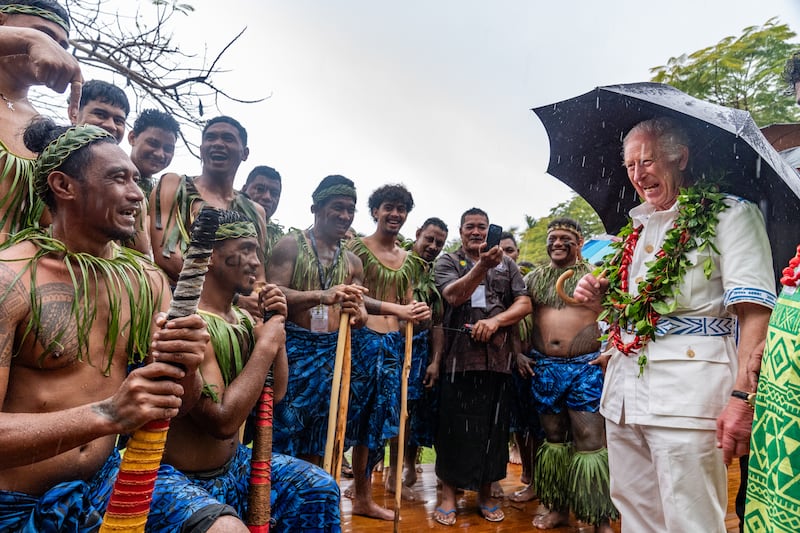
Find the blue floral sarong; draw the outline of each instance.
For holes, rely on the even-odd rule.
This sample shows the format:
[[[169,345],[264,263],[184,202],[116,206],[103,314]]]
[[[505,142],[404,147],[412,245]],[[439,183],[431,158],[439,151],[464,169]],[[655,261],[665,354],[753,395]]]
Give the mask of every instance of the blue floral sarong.
[[[289,362],[289,379],[286,396],[274,408],[273,450],[295,456],[306,454],[320,456],[324,454],[330,393],[338,332],[315,333],[290,323],[286,325],[287,337],[287,354]],[[399,332],[380,334],[366,328],[358,328],[351,331],[351,369],[350,392],[345,446],[366,446],[370,451],[368,467],[372,466],[382,458],[386,440],[399,434],[400,375],[404,350],[404,336]]]
[[[587,364],[600,356],[598,352],[572,357],[551,357],[532,350],[535,365],[534,370],[535,374],[531,382],[531,390],[535,407],[538,412],[545,414],[558,414],[565,408],[573,411],[590,412],[597,412],[603,387],[603,373],[600,366]]]
[[[102,467],[89,481],[71,481],[58,484],[39,498],[18,492],[0,491],[0,531],[25,533],[64,532],[88,533],[97,531],[110,498],[119,469],[120,459],[119,453],[115,450]],[[157,533],[180,530],[182,525],[198,512],[211,506],[218,508],[223,507],[206,492],[195,486],[182,474],[170,466],[162,464],[159,470],[145,531]]]
[[[341,531],[339,504],[340,500],[339,487],[330,475],[312,464],[283,454],[273,453],[271,464],[271,511],[270,532],[337,533]],[[251,449],[240,444],[235,455],[227,465],[218,471],[202,474],[188,473],[187,477],[195,484],[203,489],[220,502],[232,506],[243,520],[247,515],[251,453]]]
[[[286,397],[274,407],[273,449],[277,452],[295,456],[306,454],[320,456],[324,455],[332,377],[338,332],[314,333],[289,322],[286,327],[287,335],[287,354],[289,362],[289,378]],[[382,454],[386,438],[397,436],[399,420],[399,391],[400,363],[398,354],[392,348],[400,333],[379,334],[366,328],[359,328],[351,331],[351,375],[345,446],[365,445],[375,457]]]

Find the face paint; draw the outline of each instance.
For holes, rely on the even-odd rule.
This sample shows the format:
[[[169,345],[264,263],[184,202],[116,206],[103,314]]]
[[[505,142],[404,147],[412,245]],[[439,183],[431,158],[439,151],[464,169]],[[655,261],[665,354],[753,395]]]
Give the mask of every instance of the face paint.
[[[575,243],[567,240],[568,241],[561,241],[561,245],[565,250],[568,255],[572,252],[572,249],[575,245]],[[551,255],[553,250],[555,247],[555,242],[547,242],[547,251],[548,255]]]
[[[237,253],[236,254],[232,254],[226,257],[225,256],[224,264],[229,267],[237,267],[241,266],[243,262],[243,258],[241,254]]]

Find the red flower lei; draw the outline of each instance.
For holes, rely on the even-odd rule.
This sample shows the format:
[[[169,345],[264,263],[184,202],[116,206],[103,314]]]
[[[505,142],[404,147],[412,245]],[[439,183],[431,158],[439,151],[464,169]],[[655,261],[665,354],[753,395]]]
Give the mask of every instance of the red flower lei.
[[[798,245],[795,257],[790,260],[788,266],[783,269],[780,281],[781,284],[787,287],[796,287],[800,281],[800,271],[796,270],[800,263],[800,245]]]
[[[636,228],[625,238],[621,256],[619,269],[620,289],[625,293],[629,293],[629,267],[632,262],[633,254],[643,226],[641,225]],[[635,334],[633,340],[627,344],[623,342],[621,336],[621,327],[619,322],[614,322],[610,327],[608,339],[616,349],[626,355],[630,355],[635,351],[640,350],[651,338],[651,334]],[[643,304],[649,308],[645,319],[653,329],[661,315],[651,308],[655,296],[652,292],[653,284],[648,284],[638,298],[643,300]],[[662,248],[655,254],[658,258],[665,256]],[[615,303],[615,308],[624,309],[625,304]]]

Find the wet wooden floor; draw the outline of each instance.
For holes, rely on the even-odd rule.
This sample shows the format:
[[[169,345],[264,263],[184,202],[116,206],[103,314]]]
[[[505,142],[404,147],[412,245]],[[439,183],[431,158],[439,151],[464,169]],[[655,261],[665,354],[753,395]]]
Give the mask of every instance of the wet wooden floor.
[[[431,517],[437,501],[436,479],[432,465],[422,465],[423,471],[414,487],[419,499],[414,502],[403,501],[399,530],[405,532],[414,532],[432,530],[446,531],[450,530],[465,531],[472,533],[492,532],[497,533],[528,531],[539,531],[530,524],[540,505],[536,500],[526,503],[514,503],[506,498],[503,502],[505,521],[498,523],[491,523],[483,519],[477,512],[476,492],[466,492],[460,498],[457,505],[457,521],[455,526],[448,527],[436,523]],[[349,499],[342,497],[342,532],[372,533],[393,531],[393,523],[351,515],[352,506]],[[739,483],[739,468],[733,467],[729,474],[729,510],[726,522],[729,533],[738,533],[738,521],[733,510],[733,503]],[[373,488],[375,501],[388,508],[394,509],[394,496],[384,492],[384,473],[373,473]],[[507,496],[522,487],[519,481],[521,469],[520,465],[508,464],[508,477],[501,483]],[[560,527],[548,531],[555,533],[573,533],[577,530],[572,527]],[[341,482],[342,492],[351,485],[352,480],[342,478]],[[615,531],[619,531],[619,523],[614,524]]]

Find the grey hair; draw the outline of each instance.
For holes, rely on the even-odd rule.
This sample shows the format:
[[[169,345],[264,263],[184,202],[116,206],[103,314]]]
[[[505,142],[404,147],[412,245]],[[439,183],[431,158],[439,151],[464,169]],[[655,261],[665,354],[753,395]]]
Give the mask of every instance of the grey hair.
[[[675,161],[681,158],[682,152],[681,147],[689,148],[690,144],[689,137],[686,131],[674,119],[665,117],[660,117],[643,121],[635,125],[624,137],[623,142],[622,154],[624,159],[624,154],[625,148],[630,138],[634,135],[643,134],[656,139],[656,146],[659,152],[663,154],[669,161]]]

